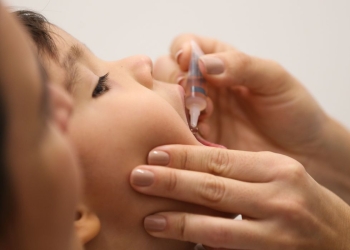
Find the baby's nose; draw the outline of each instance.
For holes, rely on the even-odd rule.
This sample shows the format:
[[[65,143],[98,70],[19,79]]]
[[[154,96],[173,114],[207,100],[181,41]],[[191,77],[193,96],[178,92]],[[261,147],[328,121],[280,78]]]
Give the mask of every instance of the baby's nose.
[[[152,74],[153,66],[152,60],[147,56],[143,55],[137,55],[129,58],[130,66],[131,73],[132,73],[137,81],[141,84],[148,88],[152,88],[153,84],[153,78]]]

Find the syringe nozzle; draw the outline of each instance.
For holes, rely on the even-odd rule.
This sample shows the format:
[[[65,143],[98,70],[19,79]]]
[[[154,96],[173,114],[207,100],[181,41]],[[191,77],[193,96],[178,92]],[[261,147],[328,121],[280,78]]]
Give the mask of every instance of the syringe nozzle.
[[[193,105],[189,108],[190,120],[190,126],[193,128],[197,127],[199,116],[201,111],[199,107],[197,105]]]
[[[191,132],[194,134],[200,133],[199,132],[199,131],[198,127],[190,127]]]

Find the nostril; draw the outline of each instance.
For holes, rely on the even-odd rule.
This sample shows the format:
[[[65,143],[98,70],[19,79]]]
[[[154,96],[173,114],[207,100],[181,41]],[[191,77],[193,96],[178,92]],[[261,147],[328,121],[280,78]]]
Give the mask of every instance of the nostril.
[[[139,55],[140,60],[149,65],[152,65],[153,63],[151,58],[145,55]]]
[[[129,59],[131,63],[131,69],[132,73],[137,81],[142,85],[146,87],[151,89],[153,86],[153,78],[152,74],[153,68],[153,63],[150,57],[142,55],[138,55],[136,56],[130,57]]]
[[[145,66],[149,68],[149,72],[150,72],[152,76],[153,68],[153,63],[150,57],[143,55],[141,55],[139,61],[140,59],[140,63],[141,61],[142,66]]]
[[[153,64],[152,59],[147,56],[143,56],[143,59],[142,59],[144,63],[149,69],[150,74],[152,75],[153,71]]]

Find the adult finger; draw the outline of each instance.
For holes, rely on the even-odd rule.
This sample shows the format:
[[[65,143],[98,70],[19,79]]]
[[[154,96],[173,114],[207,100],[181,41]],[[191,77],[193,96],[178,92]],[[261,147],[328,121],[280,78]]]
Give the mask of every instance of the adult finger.
[[[265,189],[266,185],[259,183],[249,183],[216,176],[209,174],[183,170],[166,168],[157,166],[147,166],[138,166],[133,170],[130,177],[130,182],[133,188],[139,192],[149,195],[173,199],[200,205],[219,211],[234,214],[244,214],[250,217],[257,218],[261,218],[266,215],[266,210],[263,204],[262,200],[267,199],[269,192]],[[247,197],[259,197],[253,200],[247,199]]]
[[[216,86],[234,87],[243,86],[247,88],[253,93],[261,95],[273,95],[285,92],[300,85],[298,81],[292,76],[279,64],[273,61],[259,58],[251,56],[236,50],[231,50],[229,51],[201,56],[199,60],[199,66],[202,73],[207,81]]]
[[[148,164],[155,165],[167,166],[171,168],[189,170],[207,173],[232,179],[249,182],[269,182],[274,178],[277,172],[276,169],[283,164],[286,165],[290,165],[296,162],[293,159],[270,152],[258,152],[254,153],[250,152],[231,150],[217,148],[185,145],[166,145],[155,148],[148,155]]]
[[[172,212],[166,212],[146,217],[144,221],[144,227],[150,234],[156,237],[172,239],[197,243],[199,242],[204,245],[217,249],[261,249],[262,245],[267,243],[265,237],[266,228],[262,228],[261,224],[253,220],[236,221],[236,220],[200,215]]]
[[[171,55],[174,60],[178,63],[182,71],[187,71],[188,69],[191,53],[191,47],[190,43],[192,40],[196,42],[205,54],[221,52],[229,50],[234,49],[232,46],[215,39],[196,35],[192,34],[183,34],[176,37],[173,41],[170,48]]]
[[[201,56],[199,62],[200,69],[207,81],[211,84],[218,86],[242,86],[246,87],[251,91],[257,94],[266,95],[271,95],[280,93],[297,86],[301,87],[298,81],[292,76],[279,64],[273,61],[250,56],[240,51],[229,45],[214,39],[198,36],[191,34],[187,34],[176,37],[171,47],[171,54],[177,61],[182,71],[187,71],[191,54],[190,40],[196,41],[206,55]]]
[[[153,69],[153,77],[157,80],[165,82],[173,83],[177,83],[182,79],[184,78],[185,74],[185,73],[181,71],[177,63],[168,55],[166,56],[162,56],[157,59],[154,64]]]

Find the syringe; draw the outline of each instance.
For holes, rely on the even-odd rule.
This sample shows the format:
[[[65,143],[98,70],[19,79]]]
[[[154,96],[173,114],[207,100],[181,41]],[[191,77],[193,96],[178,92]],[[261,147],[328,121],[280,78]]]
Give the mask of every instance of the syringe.
[[[187,80],[185,104],[187,109],[189,110],[190,118],[190,128],[196,128],[198,123],[198,119],[201,111],[205,109],[207,105],[206,99],[207,93],[206,83],[204,77],[200,71],[198,63],[199,57],[203,55],[204,53],[194,41],[191,41],[192,52],[188,74]]]

